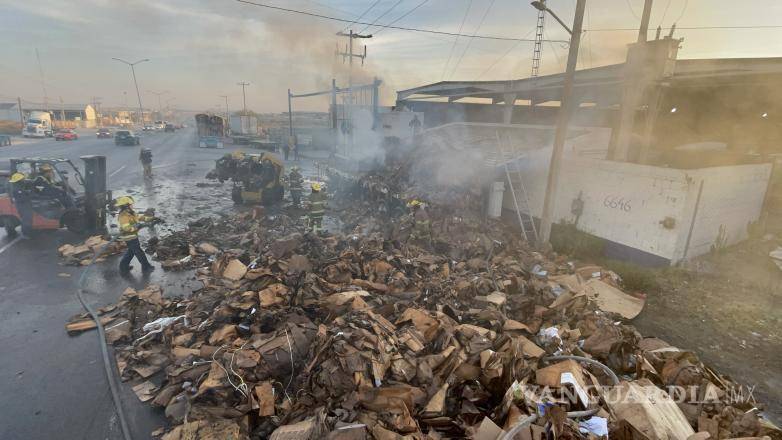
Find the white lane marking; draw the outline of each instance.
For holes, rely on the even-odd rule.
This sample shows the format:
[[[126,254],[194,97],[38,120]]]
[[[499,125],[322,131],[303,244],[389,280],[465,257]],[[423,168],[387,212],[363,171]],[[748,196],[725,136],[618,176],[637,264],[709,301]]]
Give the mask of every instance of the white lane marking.
[[[109,176],[109,177],[113,177],[116,174],[123,170],[126,166],[127,165],[124,165],[122,166],[116,170],[112,172]]]
[[[0,254],[1,254],[8,249],[14,245],[21,240],[22,237],[21,236],[17,236],[17,237],[7,244],[1,248],[0,249]]]

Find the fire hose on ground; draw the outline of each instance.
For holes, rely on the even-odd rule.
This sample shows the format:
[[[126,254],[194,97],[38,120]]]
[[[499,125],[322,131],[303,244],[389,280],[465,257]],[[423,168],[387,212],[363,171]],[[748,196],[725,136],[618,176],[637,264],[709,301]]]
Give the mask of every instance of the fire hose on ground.
[[[552,356],[544,358],[543,361],[574,360],[591,364],[596,366],[602,369],[612,381],[613,385],[619,385],[619,379],[611,369],[605,365],[593,359],[580,356],[570,355],[560,355],[558,356]],[[520,421],[509,430],[506,434],[501,437],[501,440],[511,440],[524,428],[535,421],[539,418],[539,414],[533,414]],[[593,408],[582,411],[575,411],[567,412],[566,415],[569,418],[580,418],[592,416],[598,412],[600,408]]]
[[[112,398],[119,421],[124,440],[132,440],[132,436],[128,425],[122,405],[119,392],[113,372],[113,365],[109,356],[107,342],[106,344],[105,330],[96,311],[83,298],[82,293],[85,292],[84,285],[87,275],[97,259],[101,256],[107,247],[117,240],[113,235],[110,240],[101,246],[93,255],[89,263],[82,272],[79,278],[76,293],[77,298],[85,310],[95,322],[98,334],[106,377],[109,385]],[[155,236],[154,223],[149,225],[152,229]]]

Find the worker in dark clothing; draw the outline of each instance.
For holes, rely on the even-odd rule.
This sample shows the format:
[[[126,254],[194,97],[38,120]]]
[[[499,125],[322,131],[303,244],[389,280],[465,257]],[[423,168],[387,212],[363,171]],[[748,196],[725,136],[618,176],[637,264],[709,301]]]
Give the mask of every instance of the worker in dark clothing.
[[[32,229],[33,210],[31,198],[32,182],[22,173],[17,172],[12,175],[8,182],[8,190],[14,205],[21,219],[21,229],[22,233],[21,237],[24,239],[29,239],[32,233]]]
[[[263,159],[260,166],[260,183],[261,187],[265,187],[275,180],[276,176],[277,177],[275,169],[272,163],[269,159]]]
[[[143,169],[143,175],[145,179],[152,179],[152,150],[148,148],[143,148],[140,152],[139,157],[139,161],[141,162]]]
[[[45,163],[39,166],[39,173],[32,182],[32,187],[35,191],[35,194],[41,198],[48,199],[57,199],[65,208],[69,208],[73,205],[68,195],[66,186],[60,181],[56,181],[54,169],[50,164]]]
[[[409,123],[409,127],[411,128],[413,137],[417,136],[420,133],[422,124],[419,118],[418,119],[418,115],[414,115],[414,117]]]
[[[299,167],[293,166],[289,175],[289,189],[291,196],[293,207],[299,208],[301,203],[301,197],[303,190],[303,184],[304,182],[302,174],[300,172]]]
[[[118,216],[118,220],[120,232],[118,240],[126,242],[127,249],[119,264],[119,269],[121,274],[128,274],[132,268],[130,263],[134,257],[141,263],[143,273],[152,272],[156,268],[150,264],[140,244],[138,237],[138,232],[140,228],[146,226],[144,222],[153,222],[156,220],[153,216],[141,214],[137,214],[133,209],[134,199],[129,196],[122,196],[117,199],[115,204],[120,210]]]
[[[322,220],[325,213],[326,202],[327,196],[322,190],[321,184],[316,182],[312,184],[311,188],[312,190],[309,199],[309,226],[311,231],[317,234],[322,230]]]

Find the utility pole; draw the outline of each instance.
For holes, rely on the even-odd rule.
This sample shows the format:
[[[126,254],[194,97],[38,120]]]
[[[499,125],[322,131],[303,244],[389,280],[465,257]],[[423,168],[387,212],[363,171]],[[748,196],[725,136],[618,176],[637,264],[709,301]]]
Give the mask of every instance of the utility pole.
[[[349,59],[348,86],[348,101],[346,109],[349,132],[349,142],[350,150],[352,153],[354,144],[353,127],[353,117],[352,113],[353,99],[353,87],[352,76],[353,58],[361,58],[362,67],[367,54],[366,49],[366,45],[364,45],[363,54],[357,54],[353,53],[353,40],[358,38],[365,39],[372,38],[372,35],[363,35],[354,33],[351,29],[348,34],[340,31],[335,35],[343,37],[348,37],[349,41],[344,52],[338,52],[338,55],[343,56],[343,63],[346,57]]]
[[[102,125],[101,119],[98,108],[99,108],[100,101],[101,97],[93,96],[91,99],[96,120],[96,126],[99,127]]]
[[[46,87],[45,82],[45,78],[38,50],[36,46],[35,50],[39,71],[40,81],[41,79],[41,84],[43,92],[44,104],[44,110],[48,112],[49,110],[48,96]]]
[[[143,110],[141,98],[137,81],[135,73],[135,69],[134,66],[140,63],[149,61],[149,59],[143,59],[132,63],[118,58],[111,58],[117,61],[121,62],[129,66],[130,66],[134,83],[136,89],[139,107],[139,125],[143,126]]]
[[[292,137],[293,135],[293,129],[292,108],[292,95],[290,89],[288,89],[288,102],[289,124],[289,136]]]
[[[65,115],[64,102],[61,96],[60,95],[59,100],[61,107],[61,120],[64,125],[64,123],[65,121]],[[64,126],[63,124],[63,128]]]
[[[162,120],[162,113],[161,96],[168,93],[168,91],[157,92],[149,90],[148,89],[148,93],[151,93],[157,96],[159,109],[158,110],[159,115],[158,115]]]
[[[24,119],[24,115],[22,107],[22,102],[20,97],[17,98],[19,113],[21,126],[22,128],[23,131],[25,122]]]
[[[646,42],[651,13],[652,9],[653,0],[645,0],[642,16],[641,23],[637,40],[638,43]]]
[[[243,102],[243,112],[245,116],[247,115],[246,100],[246,98],[245,87],[250,85],[250,83],[246,82],[240,82],[236,84],[242,86]]]
[[[228,95],[218,95],[219,97],[224,98],[225,102],[225,114],[226,122],[230,123],[229,122],[229,114],[228,99]]]
[[[558,116],[555,135],[547,181],[543,210],[541,218],[540,239],[541,244],[549,242],[556,201],[562,157],[571,113],[575,105],[573,97],[573,87],[580,42],[582,31],[582,26],[586,3],[586,0],[577,0],[564,83]]]

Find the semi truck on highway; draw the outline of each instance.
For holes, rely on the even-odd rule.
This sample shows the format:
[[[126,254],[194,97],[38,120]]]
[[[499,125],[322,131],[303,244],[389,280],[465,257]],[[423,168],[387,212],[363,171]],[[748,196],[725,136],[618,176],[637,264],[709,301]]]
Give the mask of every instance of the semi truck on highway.
[[[53,132],[51,115],[49,112],[41,111],[31,111],[22,130],[22,135],[25,137],[37,137],[41,138],[53,136]]]
[[[201,114],[195,115],[196,125],[196,138],[198,147],[203,148],[223,148],[223,140],[226,130],[226,124],[223,118],[217,115]]]

